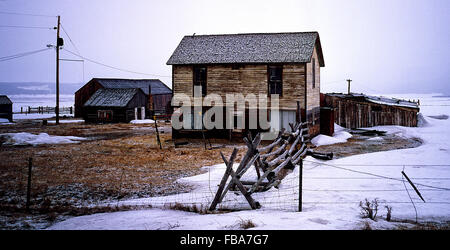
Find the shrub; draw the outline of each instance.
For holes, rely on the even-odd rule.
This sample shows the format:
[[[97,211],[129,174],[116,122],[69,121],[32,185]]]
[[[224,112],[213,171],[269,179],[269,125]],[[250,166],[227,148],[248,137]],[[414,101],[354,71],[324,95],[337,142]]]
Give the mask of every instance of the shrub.
[[[391,221],[392,209],[392,207],[387,205],[385,207],[387,210],[386,220],[389,221]]]
[[[239,223],[238,223],[240,228],[244,229],[253,228],[257,226],[253,223],[253,221],[249,219],[247,220],[245,220],[241,219]]]
[[[366,198],[364,202],[361,201],[359,205],[361,209],[361,214],[363,218],[368,218],[372,220],[375,220],[377,215],[378,209],[378,198],[373,199],[375,200],[370,201]]]

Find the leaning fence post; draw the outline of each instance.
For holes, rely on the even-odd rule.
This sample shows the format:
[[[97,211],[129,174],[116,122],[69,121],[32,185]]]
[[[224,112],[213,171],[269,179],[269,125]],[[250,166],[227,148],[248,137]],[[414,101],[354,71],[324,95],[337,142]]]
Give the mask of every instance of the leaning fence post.
[[[302,212],[302,186],[303,182],[302,184],[303,166],[303,160],[302,158],[299,162],[299,205],[298,203],[299,212]]]
[[[160,149],[162,149],[162,147],[159,134],[157,123],[157,119],[156,115],[153,116],[154,120],[156,133],[157,138],[157,142],[159,145]]]
[[[29,211],[30,204],[31,188],[31,183],[32,165],[32,160],[31,156],[28,160],[28,176],[27,189],[26,206],[26,210]]]

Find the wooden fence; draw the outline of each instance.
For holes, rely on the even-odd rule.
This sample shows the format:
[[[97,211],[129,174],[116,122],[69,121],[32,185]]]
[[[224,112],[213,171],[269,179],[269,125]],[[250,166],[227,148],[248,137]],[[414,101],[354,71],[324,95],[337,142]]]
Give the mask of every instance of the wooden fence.
[[[44,114],[55,113],[55,107],[43,106],[33,107],[29,106],[27,107],[21,107],[20,113],[23,114]],[[62,114],[73,114],[73,107],[60,107],[59,109],[59,113]]]

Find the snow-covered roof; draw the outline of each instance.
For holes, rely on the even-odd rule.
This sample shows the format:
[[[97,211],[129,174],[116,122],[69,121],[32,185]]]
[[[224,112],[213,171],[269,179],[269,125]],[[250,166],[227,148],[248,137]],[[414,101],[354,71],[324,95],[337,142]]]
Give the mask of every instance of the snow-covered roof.
[[[326,95],[339,97],[342,98],[361,98],[369,102],[385,105],[396,106],[411,108],[417,108],[418,110],[419,106],[418,103],[400,99],[384,97],[382,96],[373,96],[360,93],[352,93],[348,94],[338,93],[327,93]]]
[[[140,89],[136,88],[128,88],[118,89],[114,88],[112,89],[98,89],[90,98],[84,105],[86,107],[90,106],[103,107],[126,107],[128,104]]]
[[[317,51],[319,55],[319,63],[321,67],[325,66],[318,32],[293,32],[291,33],[264,33],[242,34],[210,35],[201,35],[185,36],[177,47],[167,63],[169,65],[192,64],[208,64],[251,63],[301,63],[310,62],[314,49],[317,44]]]
[[[7,104],[12,104],[12,101],[5,95],[0,95],[0,105]]]
[[[105,88],[122,88],[120,89],[129,88],[140,88],[147,96],[149,92],[149,86],[151,86],[151,91],[153,95],[158,94],[171,94],[172,90],[161,81],[158,79],[126,79],[104,78],[94,78],[94,80],[101,84]]]

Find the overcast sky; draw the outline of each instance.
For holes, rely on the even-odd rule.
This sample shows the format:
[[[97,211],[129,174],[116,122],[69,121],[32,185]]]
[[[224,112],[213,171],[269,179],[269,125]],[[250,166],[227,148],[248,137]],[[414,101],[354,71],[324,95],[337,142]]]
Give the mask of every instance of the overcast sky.
[[[448,68],[450,64],[450,0],[409,1],[385,0],[371,1],[356,0],[352,1],[272,1],[249,1],[239,0],[216,1],[84,0],[0,0],[0,12],[17,12],[56,16],[61,15],[62,24],[77,48],[71,44],[66,34],[62,32],[66,49],[74,52],[78,51],[87,58],[120,68],[157,75],[153,76],[125,73],[88,62],[84,63],[84,81],[97,77],[142,78],[159,78],[171,87],[171,68],[166,62],[184,35],[271,32],[319,31],[326,66],[321,69],[322,92],[334,91],[346,92],[346,78],[353,79],[352,90],[356,92],[383,93],[450,93]],[[38,54],[0,63],[0,82],[55,82],[55,50],[50,50]],[[47,44],[55,44],[56,31],[49,29],[40,29],[0,27],[0,57],[45,48]],[[51,27],[56,25],[56,17],[38,17],[0,14],[0,26],[28,26]],[[83,82],[83,65],[78,62],[61,62],[61,82]],[[76,59],[72,54],[62,51],[61,58]]]

